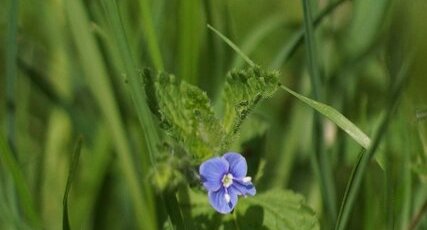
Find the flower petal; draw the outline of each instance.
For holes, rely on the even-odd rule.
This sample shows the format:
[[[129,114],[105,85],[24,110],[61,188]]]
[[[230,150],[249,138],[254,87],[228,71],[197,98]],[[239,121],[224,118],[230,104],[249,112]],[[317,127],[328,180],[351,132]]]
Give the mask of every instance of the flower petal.
[[[233,182],[232,186],[229,187],[229,191],[232,190],[233,190],[240,195],[246,196],[248,195],[253,196],[256,194],[256,190],[254,185],[250,182],[245,183],[238,181],[233,181]]]
[[[245,177],[247,173],[247,163],[245,159],[241,154],[232,152],[231,152],[224,154],[223,158],[228,161],[228,162],[230,166],[229,172],[230,171],[234,177],[238,178]]]
[[[219,157],[216,157],[206,161],[200,166],[199,171],[203,185],[208,191],[216,191],[220,189],[222,185],[222,181],[221,181],[224,174],[228,172],[229,168],[229,163],[225,160],[224,159]]]
[[[223,214],[225,214],[229,213],[233,210],[237,203],[238,198],[237,194],[234,190],[232,191],[227,191],[230,196],[230,202],[228,203],[225,198],[226,190],[225,188],[222,188],[217,191],[209,191],[208,195],[211,206],[217,211]]]

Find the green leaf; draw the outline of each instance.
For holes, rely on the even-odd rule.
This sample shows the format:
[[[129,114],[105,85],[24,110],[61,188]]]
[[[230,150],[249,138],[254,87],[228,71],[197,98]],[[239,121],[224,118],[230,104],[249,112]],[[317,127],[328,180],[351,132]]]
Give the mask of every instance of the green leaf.
[[[304,197],[289,190],[274,189],[251,197],[240,197],[234,212],[234,214],[223,215],[216,212],[210,205],[208,201],[207,194],[203,192],[196,192],[190,189],[191,199],[190,204],[181,204],[186,208],[190,208],[194,221],[193,225],[199,229],[269,229],[308,230],[319,229],[319,222],[314,212],[305,202]]]
[[[261,100],[272,96],[279,86],[278,73],[276,72],[269,72],[263,71],[260,67],[256,66],[240,71],[231,71],[227,76],[223,94],[224,111],[223,122],[226,135],[224,139],[223,147],[227,147],[230,142],[231,142],[238,131],[243,121],[258,103]]]
[[[24,174],[21,167],[19,163],[13,155],[11,150],[4,137],[0,134],[0,166],[12,177],[16,191],[17,198],[18,198],[23,211],[31,226],[35,229],[39,229],[41,225],[40,218],[36,210],[34,201],[32,196]]]
[[[135,166],[133,156],[128,137],[125,127],[114,92],[112,83],[98,43],[95,36],[91,28],[87,10],[84,6],[83,1],[65,1],[64,4],[65,13],[70,30],[70,35],[78,55],[77,58],[82,69],[88,88],[91,92],[99,108],[103,118],[107,124],[112,137],[117,156],[118,162],[123,173],[123,179],[126,183],[129,190],[129,194],[132,204],[138,227],[142,229],[156,229],[156,214],[153,210],[153,199],[150,198],[151,194],[150,187],[140,185],[141,180],[138,176]],[[138,117],[143,127],[143,133],[144,137],[142,140],[150,151],[142,151],[142,159],[147,159],[151,160],[156,138],[152,121],[149,110],[145,105],[144,94],[139,91],[136,71],[123,28],[121,22],[116,1],[101,1],[106,12],[107,20],[111,23],[114,39],[118,40],[113,44],[120,49],[119,59],[113,59],[118,60],[127,65],[122,66],[130,83],[130,91],[131,91]],[[145,164],[150,161],[143,160],[141,164]],[[147,167],[140,167],[144,172]]]
[[[244,122],[240,128],[240,134],[239,134],[237,139],[238,139],[232,146],[240,147],[242,145],[254,139],[255,138],[262,137],[270,127],[270,123],[264,118],[260,116],[255,115],[248,117],[246,122]]]
[[[216,118],[209,99],[206,93],[197,87],[182,81],[177,80],[175,76],[165,73],[161,73],[156,76],[148,71],[144,71],[144,77],[145,87],[152,88],[147,90],[148,101],[151,109],[157,115],[161,122],[161,127],[189,153],[197,163],[214,155],[219,153],[222,139],[224,135],[224,130],[218,119]]]
[[[248,220],[258,218],[255,212],[248,216],[248,212],[253,208],[257,206],[262,208],[264,212],[263,225],[269,229],[296,229],[300,230],[309,229],[319,229],[319,225],[318,220],[313,210],[305,203],[305,199],[300,195],[288,190],[274,189],[252,197],[240,199],[240,203],[237,209],[237,212],[242,214],[245,210],[245,216]],[[252,227],[247,224],[247,221],[242,222],[242,219],[237,218],[237,222],[241,226],[240,229],[249,229]]]
[[[211,26],[209,25],[207,25],[207,27],[217,34],[220,38],[230,46],[236,53],[240,55],[243,60],[251,66],[253,67],[257,65],[245,54],[239,49],[237,45],[233,43],[233,42],[220,32]]]
[[[68,195],[71,188],[72,180],[73,182],[76,173],[80,156],[81,149],[83,140],[80,136],[76,144],[72,157],[72,159],[67,180],[67,182],[64,194],[63,201],[63,229],[66,230],[71,230],[70,226],[68,212]]]
[[[299,94],[283,85],[280,87],[297,98],[323,115],[329,119],[333,122],[351,137],[364,148],[367,149],[370,145],[371,141],[369,137],[361,130],[354,124],[343,115],[339,112],[330,106],[316,101],[308,98],[300,94]]]
[[[174,75],[163,73],[156,74],[149,69],[144,69],[142,72],[143,81],[149,107],[161,122],[161,127],[197,161],[193,163],[199,163],[203,160],[227,150],[235,139],[243,121],[258,103],[261,100],[272,96],[279,86],[278,73],[263,71],[260,67],[256,66],[240,71],[232,71],[228,73],[224,89],[222,93],[223,99],[223,116],[222,123],[217,119],[214,112],[209,99],[204,91],[184,81],[178,81]],[[259,132],[252,132],[255,135]],[[246,135],[246,138],[251,138]]]

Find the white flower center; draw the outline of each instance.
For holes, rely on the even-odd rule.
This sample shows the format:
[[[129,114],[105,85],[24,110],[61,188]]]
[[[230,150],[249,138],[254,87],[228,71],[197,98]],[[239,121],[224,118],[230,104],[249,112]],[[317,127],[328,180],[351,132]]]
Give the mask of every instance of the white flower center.
[[[226,189],[227,188],[232,185],[233,181],[233,175],[230,173],[229,173],[225,175],[224,176],[222,180],[223,185]]]

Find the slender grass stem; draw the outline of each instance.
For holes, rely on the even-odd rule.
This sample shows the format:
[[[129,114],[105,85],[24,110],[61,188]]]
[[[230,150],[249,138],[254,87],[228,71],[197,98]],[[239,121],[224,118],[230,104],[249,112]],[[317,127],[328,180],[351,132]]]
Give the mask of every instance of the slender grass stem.
[[[391,90],[391,96],[390,102],[385,110],[385,114],[382,118],[378,128],[374,135],[372,139],[371,145],[366,152],[362,151],[362,152],[359,156],[359,160],[354,167],[347,185],[341,205],[339,213],[338,218],[335,225],[335,230],[342,230],[346,228],[346,225],[355,200],[359,190],[364,175],[368,165],[370,161],[373,157],[382,139],[386,132],[389,123],[399,103],[403,88],[406,82],[407,78],[407,71],[409,67],[410,62],[408,61],[404,63],[397,77],[397,82]]]
[[[67,16],[78,52],[81,59],[82,66],[90,88],[104,116],[106,121],[109,125],[110,131],[116,148],[120,166],[128,186],[132,199],[138,225],[140,229],[156,229],[156,225],[154,217],[155,213],[149,204],[153,200],[144,199],[144,194],[142,193],[140,180],[137,175],[135,167],[123,122],[117,105],[115,101],[111,84],[109,81],[106,69],[101,57],[96,41],[93,34],[89,33],[90,29],[88,18],[81,1],[66,1],[66,8]],[[106,1],[110,4],[114,4],[112,1]]]
[[[207,27],[217,34],[220,38],[230,46],[236,53],[240,55],[243,60],[251,66],[253,67],[257,65],[245,54],[240,50],[240,48],[229,39],[220,32],[214,28],[210,25],[207,25]]]
[[[326,205],[327,214],[332,224],[335,220],[337,214],[336,205],[335,186],[334,186],[332,174],[332,170],[330,166],[330,161],[326,154],[323,144],[323,127],[322,122],[318,114],[314,113],[314,132],[313,141],[315,149],[315,155],[311,155],[314,159],[312,160],[315,171],[318,171],[319,178],[322,195]],[[313,97],[316,101],[322,100],[323,96],[321,92],[322,88],[320,71],[318,63],[318,59],[312,17],[312,8],[310,4],[310,0],[303,0],[305,40],[307,54],[308,68],[311,81]]]
[[[28,220],[31,227],[35,229],[39,229],[42,227],[40,218],[36,210],[34,202],[24,175],[19,165],[6,142],[0,134],[0,165],[6,169],[10,174],[16,187],[16,191],[19,199],[19,202],[25,215]]]
[[[304,35],[305,31],[303,26],[291,39],[289,43],[286,43],[274,59],[274,60],[271,66],[273,68],[279,68],[282,64],[287,62],[293,55],[298,48],[304,43]],[[338,0],[324,8],[315,19],[313,22],[313,27],[316,28],[321,23],[323,19],[335,10],[339,6],[343,3],[350,0]]]
[[[155,156],[158,151],[157,147],[160,143],[160,139],[158,131],[147,103],[146,94],[143,87],[141,88],[140,80],[135,66],[135,62],[124,32],[123,23],[119,14],[117,3],[116,1],[107,1],[103,1],[106,12],[109,18],[112,28],[115,33],[115,41],[119,48],[120,54],[124,64],[124,68],[128,77],[130,90],[137,114],[143,133],[145,142],[145,146],[147,146],[147,151],[143,151],[142,160],[148,160],[150,164],[143,162],[146,169],[150,167],[157,171]],[[148,183],[143,189],[147,205],[150,210],[150,217],[146,217],[151,219],[151,225],[155,227],[155,221],[156,217],[155,212],[156,207],[153,198],[152,190]],[[180,226],[183,221],[180,215],[175,216],[169,212],[168,222],[172,226],[171,220],[177,220],[174,224]],[[166,198],[160,193],[161,205],[166,206]]]
[[[209,64],[210,68],[206,71],[201,72],[207,76],[204,80],[206,85],[210,87],[206,87],[207,93],[214,96],[214,98],[217,98],[221,88],[220,86],[223,80],[224,76],[224,55],[225,57],[224,43],[215,39],[215,35],[211,33],[207,33],[206,38],[207,48],[208,52],[207,54],[210,61]],[[208,24],[213,25],[221,25],[221,21],[222,22],[218,16],[218,1],[214,0],[203,0],[204,11],[206,15],[206,20]],[[220,5],[224,5],[221,2]]]
[[[63,198],[63,230],[69,230],[71,229],[70,224],[68,210],[68,195],[71,189],[71,185],[75,177],[80,157],[81,149],[83,141],[83,138],[80,136],[77,141],[75,147],[72,157],[71,164],[69,170],[66,186]]]
[[[16,62],[17,58],[17,25],[19,9],[19,0],[10,0],[10,9],[9,13],[7,34],[6,63],[6,93],[7,115],[7,137],[8,141],[13,153],[15,153],[15,116],[16,105],[15,98],[15,93],[17,73],[17,66]]]
[[[419,210],[416,213],[408,227],[408,230],[412,230],[416,229],[417,226],[422,219],[423,216],[426,212],[427,214],[427,200],[426,200]]]
[[[178,73],[180,77],[190,83],[197,84],[198,60],[199,52],[200,36],[198,32],[199,22],[199,15],[200,1],[196,0],[182,0],[178,1],[179,7],[178,6],[179,20],[179,25],[180,32],[178,36],[179,48],[179,53],[177,63],[179,63],[178,67],[179,71]]]
[[[233,215],[233,222],[236,230],[240,230],[239,223],[238,225],[237,219],[237,215],[235,210],[232,215]]]
[[[140,0],[139,2],[140,4],[142,20],[142,24],[146,38],[148,49],[150,55],[154,65],[158,71],[162,71],[164,70],[164,66],[161,53],[160,48],[155,30],[154,31],[153,21],[151,13],[150,5],[148,0]]]

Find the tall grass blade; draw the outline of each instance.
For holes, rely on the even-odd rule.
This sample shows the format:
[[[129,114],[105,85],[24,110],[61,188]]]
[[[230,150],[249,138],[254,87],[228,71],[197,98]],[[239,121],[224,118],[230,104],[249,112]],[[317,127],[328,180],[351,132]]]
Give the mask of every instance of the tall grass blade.
[[[8,22],[7,35],[6,58],[6,94],[7,116],[7,138],[10,146],[13,151],[15,148],[15,111],[16,107],[15,102],[15,93],[17,73],[17,30],[19,2],[18,0],[10,0],[10,8]]]
[[[315,100],[320,100],[322,96],[321,90],[322,84],[321,86],[320,71],[318,61],[317,49],[315,40],[315,36],[312,21],[312,8],[309,0],[302,0],[303,4],[304,18],[304,36],[307,54],[308,68],[309,73],[311,81],[313,96]]]
[[[224,79],[225,68],[226,62],[224,44],[223,42],[215,38],[216,35],[212,33],[206,33],[206,37],[204,42],[206,43],[206,50],[203,54],[204,59],[209,60],[208,64],[210,68],[209,69],[205,68],[205,70],[201,69],[201,74],[206,77],[200,82],[202,87],[206,89],[208,95],[213,95],[214,98],[218,95],[220,87]],[[214,26],[218,28],[220,25],[224,25],[224,19],[218,15],[224,12],[220,9],[225,5],[223,1],[211,0],[203,0],[204,13],[206,16],[206,23]],[[210,87],[203,87],[205,85]]]
[[[323,198],[325,202],[327,214],[329,217],[332,224],[335,221],[337,213],[336,206],[335,188],[332,175],[332,170],[330,165],[330,161],[327,155],[326,155],[323,143],[323,124],[318,114],[314,114],[314,130],[313,135],[314,155],[312,155],[312,163],[318,165],[314,165],[314,169],[319,170],[318,174]],[[312,87],[312,93],[315,100],[322,100],[323,96],[320,71],[318,62],[318,58],[315,37],[313,26],[311,0],[303,0],[305,41],[307,54],[308,69]]]
[[[367,149],[369,148],[371,141],[369,137],[353,123],[349,120],[343,115],[332,107],[328,105],[319,102],[306,97],[290,89],[283,85],[280,87],[297,98],[301,101],[317,111],[323,115],[334,123],[350,136],[350,137],[364,148]]]
[[[102,60],[100,51],[97,46],[95,38],[91,31],[87,14],[84,9],[81,1],[66,1],[65,8],[70,27],[87,82],[101,110],[106,122],[109,126],[115,146],[120,166],[130,191],[131,198],[133,202],[134,214],[138,221],[137,223],[140,229],[156,229],[155,221],[153,217],[154,213],[151,208],[149,208],[141,190],[140,180],[137,175],[134,163],[124,127],[125,127],[120,115],[118,106],[115,101],[112,86],[108,78],[106,67]],[[115,5],[110,0],[109,3]]]
[[[154,24],[153,22],[149,0],[140,0],[139,2],[141,11],[142,23],[143,29],[146,36],[147,47],[153,63],[155,67],[158,71],[162,71],[164,70],[164,66],[160,48],[155,30],[154,29]]]
[[[141,79],[138,73],[133,55],[129,46],[123,25],[124,22],[122,20],[118,10],[117,1],[102,1],[112,29],[115,35],[114,40],[119,49],[119,54],[122,61],[124,70],[128,78],[131,95],[143,133],[145,142],[144,143],[148,150],[142,153],[143,165],[144,170],[143,174],[147,174],[150,167],[152,167],[156,170],[157,168],[155,160],[155,155],[158,151],[157,147],[160,145],[160,139],[157,127],[147,103],[147,96],[143,86],[141,88]],[[144,194],[146,198],[147,207],[147,211],[150,210],[145,221],[150,223],[150,225],[155,226],[156,215],[154,199],[151,188],[147,182],[143,188]],[[161,193],[161,204],[165,206],[165,199]]]
[[[294,96],[298,99],[314,109],[329,119],[333,122],[344,131],[358,143],[367,150],[370,144],[370,138],[362,131],[355,125],[343,115],[333,108],[328,105],[324,104],[308,98],[300,94],[299,94],[285,86],[281,84],[281,88],[288,92]],[[245,54],[241,51],[239,47],[226,37],[220,32],[213,28],[212,26],[208,25],[208,27],[213,31],[223,40],[251,66],[256,66],[256,64]]]
[[[388,125],[399,103],[403,88],[405,86],[407,78],[407,71],[411,62],[407,60],[402,66],[397,76],[397,83],[392,86],[390,100],[388,105],[376,131],[372,139],[372,142],[366,152],[362,152],[359,157],[359,160],[354,167],[348,183],[346,189],[341,205],[338,217],[335,226],[335,230],[341,230],[346,229],[346,225],[356,197],[358,193],[361,183],[367,167],[370,161],[373,157],[379,145],[387,130]]]
[[[14,184],[15,184],[20,205],[23,210],[25,215],[29,222],[30,226],[36,229],[41,228],[41,222],[36,210],[33,199],[30,192],[29,188],[23,173],[19,165],[2,135],[0,135],[0,165],[6,169],[11,174]]]
[[[179,22],[178,26],[179,30],[178,40],[179,44],[179,53],[177,63],[180,65],[177,67],[178,71],[178,75],[189,83],[196,84],[197,82],[198,65],[200,41],[200,18],[199,14],[200,4],[201,1],[197,0],[178,0],[179,10]]]
[[[156,151],[156,146],[159,142],[159,137],[150,111],[146,102],[146,95],[141,86],[141,80],[139,77],[137,69],[127,40],[119,13],[116,1],[112,1],[104,0],[103,3],[114,34],[115,35],[114,40],[119,48],[119,54],[124,64],[123,68],[128,78],[130,90],[137,114],[141,124],[149,151],[148,159],[154,164],[154,157],[153,155]]]
[[[297,49],[303,44],[304,40],[304,28],[301,28],[290,40],[289,42],[285,44],[274,59],[274,60],[271,66],[273,68],[278,68],[284,63],[288,61],[290,57],[294,54]],[[343,3],[349,0],[338,0],[332,3],[331,3],[320,12],[318,16],[314,19],[313,23],[313,27],[316,28],[320,24],[323,19],[335,10],[339,6]]]
[[[70,227],[68,211],[68,195],[71,188],[71,185],[74,179],[77,170],[78,164],[80,157],[81,150],[83,139],[82,137],[79,137],[76,143],[74,151],[72,155],[71,165],[70,166],[67,181],[63,199],[63,230],[68,230],[72,229]]]
[[[217,34],[221,39],[225,42],[238,54],[242,57],[242,59],[252,67],[256,66],[256,65],[247,55],[242,52],[240,48],[236,45],[229,39],[220,32],[214,28],[210,25],[207,25],[207,27]]]

